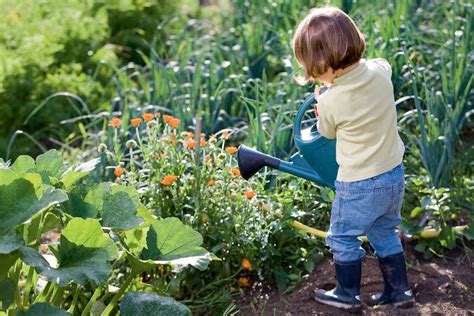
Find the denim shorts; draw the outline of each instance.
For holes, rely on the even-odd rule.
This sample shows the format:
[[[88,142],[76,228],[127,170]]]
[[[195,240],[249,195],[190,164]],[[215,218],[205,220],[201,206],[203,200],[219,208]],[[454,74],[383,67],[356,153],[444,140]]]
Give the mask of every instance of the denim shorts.
[[[373,177],[359,181],[349,182],[335,181],[336,196],[332,206],[330,223],[330,227],[326,238],[326,242],[336,262],[345,262],[358,260],[365,256],[365,252],[358,237],[363,235],[367,236],[378,257],[384,257],[402,252],[403,250],[397,228],[401,221],[400,211],[402,206],[404,193],[404,171],[403,164],[401,164],[389,171]]]

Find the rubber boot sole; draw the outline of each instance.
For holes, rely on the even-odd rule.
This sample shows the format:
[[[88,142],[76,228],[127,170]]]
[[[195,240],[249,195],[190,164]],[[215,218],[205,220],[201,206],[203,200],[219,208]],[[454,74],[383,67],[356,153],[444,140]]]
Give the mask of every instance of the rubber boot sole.
[[[348,304],[340,302],[324,300],[314,296],[314,299],[318,302],[322,304],[338,308],[351,313],[356,313],[361,311],[362,309],[362,305],[360,304]]]

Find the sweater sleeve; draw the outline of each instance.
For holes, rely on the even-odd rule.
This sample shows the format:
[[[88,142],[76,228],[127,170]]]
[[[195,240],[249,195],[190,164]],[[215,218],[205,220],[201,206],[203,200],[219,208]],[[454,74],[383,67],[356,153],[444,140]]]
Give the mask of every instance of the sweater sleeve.
[[[382,69],[382,71],[388,75],[388,77],[391,77],[392,73],[392,71],[391,67],[389,63],[386,59],[380,58],[376,58],[371,60],[374,63]]]
[[[320,101],[322,100],[318,101],[318,115],[319,113],[317,124],[317,128],[320,134],[325,137],[329,139],[335,139],[336,137],[336,127],[335,122],[331,114],[328,110],[327,106],[328,105],[323,103]]]

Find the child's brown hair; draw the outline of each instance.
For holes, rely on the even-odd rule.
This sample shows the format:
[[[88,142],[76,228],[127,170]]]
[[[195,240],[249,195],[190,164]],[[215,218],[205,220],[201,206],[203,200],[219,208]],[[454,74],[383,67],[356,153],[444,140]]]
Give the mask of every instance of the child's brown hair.
[[[331,7],[325,7],[312,10],[299,24],[293,38],[293,51],[298,62],[302,67],[304,71],[304,77],[299,79],[304,83],[315,80],[315,78],[324,73],[330,68],[334,71],[345,68],[355,63],[360,60],[365,49],[365,42],[364,37],[352,19],[340,9]]]

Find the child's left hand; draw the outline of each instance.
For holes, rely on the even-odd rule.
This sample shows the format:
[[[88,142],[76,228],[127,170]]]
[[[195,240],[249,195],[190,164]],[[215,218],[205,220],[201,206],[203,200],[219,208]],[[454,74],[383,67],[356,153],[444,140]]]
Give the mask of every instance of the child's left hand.
[[[326,92],[329,87],[325,85],[323,86],[316,86],[315,89],[314,93],[316,100],[318,99],[320,95]],[[316,117],[318,117],[319,114],[318,113],[317,103],[314,104],[314,109]]]

